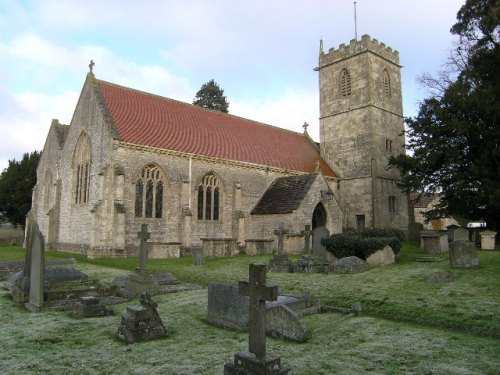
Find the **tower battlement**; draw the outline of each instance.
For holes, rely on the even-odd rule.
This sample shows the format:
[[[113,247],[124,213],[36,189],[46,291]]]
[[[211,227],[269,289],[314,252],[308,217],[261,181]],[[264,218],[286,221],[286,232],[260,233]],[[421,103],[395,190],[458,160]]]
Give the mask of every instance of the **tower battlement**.
[[[320,51],[319,68],[353,56],[354,55],[369,51],[399,66],[399,52],[387,46],[376,39],[372,39],[370,36],[366,34],[362,36],[361,40],[352,39],[348,45],[342,44],[336,49],[331,47],[327,53],[322,50]]]

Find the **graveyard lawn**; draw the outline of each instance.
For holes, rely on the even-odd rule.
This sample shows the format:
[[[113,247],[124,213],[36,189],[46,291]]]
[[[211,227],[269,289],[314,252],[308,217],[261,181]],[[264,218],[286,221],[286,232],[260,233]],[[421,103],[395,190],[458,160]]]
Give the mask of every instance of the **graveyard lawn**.
[[[283,294],[308,294],[327,305],[349,307],[356,302],[361,302],[363,313],[357,318],[331,313],[311,315],[302,318],[312,336],[306,344],[300,344],[267,338],[267,351],[280,355],[284,365],[291,368],[294,374],[374,374],[404,373],[409,374],[494,374],[500,367],[500,265],[500,252],[479,251],[479,269],[451,270],[448,262],[413,262],[414,257],[421,255],[417,246],[406,243],[397,264],[371,268],[364,273],[344,275],[268,273],[266,283],[278,285]],[[225,363],[232,362],[234,353],[248,348],[248,335],[206,325],[207,303],[207,288],[153,297],[164,325],[173,334],[169,338],[126,346],[113,338],[122,314],[128,305],[140,304],[137,300],[124,304],[111,306],[116,315],[76,320],[61,312],[45,311],[34,314],[17,307],[7,298],[5,289],[0,292],[0,323],[2,327],[0,359],[3,373],[66,373],[107,374],[130,373],[202,374],[221,374]],[[239,256],[230,258],[205,258],[205,266],[194,266],[190,258],[147,261],[150,272],[171,272],[182,282],[206,286],[211,280],[234,284],[248,279],[248,264],[257,261],[268,263],[272,256]],[[126,275],[137,266],[138,259],[105,259],[87,260],[79,255],[48,251],[46,259],[76,258],[76,267],[107,286],[114,278]],[[0,259],[22,259],[22,248],[0,247]]]

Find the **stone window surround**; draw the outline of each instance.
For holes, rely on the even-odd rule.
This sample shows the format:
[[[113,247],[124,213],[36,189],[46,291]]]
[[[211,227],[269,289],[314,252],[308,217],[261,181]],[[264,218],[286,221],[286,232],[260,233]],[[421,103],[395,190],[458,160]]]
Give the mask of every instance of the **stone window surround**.
[[[220,178],[219,178],[212,172],[208,172],[201,180],[197,190],[197,200],[198,210],[197,219],[204,221],[220,221],[222,216],[221,209],[222,194],[223,190]]]
[[[341,70],[340,77],[340,91],[341,97],[347,97],[351,95],[351,77],[350,72],[346,69],[348,68],[344,68]]]
[[[84,132],[82,132],[78,139],[73,156],[73,169],[74,195],[73,204],[86,204],[89,202],[90,184],[91,157],[90,148],[90,141],[88,135]]]
[[[137,179],[135,183],[135,189],[134,210],[136,218],[151,219],[160,219],[163,217],[166,180],[166,175],[161,167],[154,163],[149,163],[140,169],[139,177]]]

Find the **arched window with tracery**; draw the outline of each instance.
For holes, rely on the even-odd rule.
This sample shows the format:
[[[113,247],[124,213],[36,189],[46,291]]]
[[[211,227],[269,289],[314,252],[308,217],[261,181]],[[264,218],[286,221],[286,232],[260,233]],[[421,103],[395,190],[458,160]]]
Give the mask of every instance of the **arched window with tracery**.
[[[218,178],[213,174],[211,173],[204,176],[198,188],[198,220],[220,220],[220,214],[221,184]]]
[[[160,168],[154,164],[148,164],[141,170],[140,175],[136,182],[135,209],[135,217],[152,218],[161,218],[163,214],[163,201],[165,181],[164,175]]]
[[[382,88],[384,96],[389,97],[391,96],[390,77],[388,72],[385,68],[382,73]]]
[[[351,95],[351,78],[350,74],[348,70],[344,68],[341,72],[340,83],[340,87],[341,95],[342,97],[346,97]]]
[[[43,187],[43,204],[44,210],[48,210],[50,207],[51,190],[52,184],[52,176],[50,170],[47,170],[46,174],[45,175]]]
[[[82,133],[79,138],[76,146],[73,158],[74,189],[74,204],[81,204],[89,202],[90,174],[91,163],[90,142],[88,136],[84,133]]]

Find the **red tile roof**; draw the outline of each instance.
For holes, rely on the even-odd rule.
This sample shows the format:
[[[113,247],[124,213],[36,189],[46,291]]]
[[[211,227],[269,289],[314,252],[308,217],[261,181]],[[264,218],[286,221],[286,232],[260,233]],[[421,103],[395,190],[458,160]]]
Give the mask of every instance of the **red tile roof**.
[[[437,194],[427,193],[410,193],[410,200],[413,204],[414,209],[415,208],[427,208],[432,201],[437,197]]]
[[[251,163],[296,171],[314,173],[319,159],[323,176],[337,176],[321,157],[317,148],[305,135],[219,112],[204,109],[200,107],[113,84],[100,80],[95,80],[114,125],[120,141],[136,144],[218,158]]]

